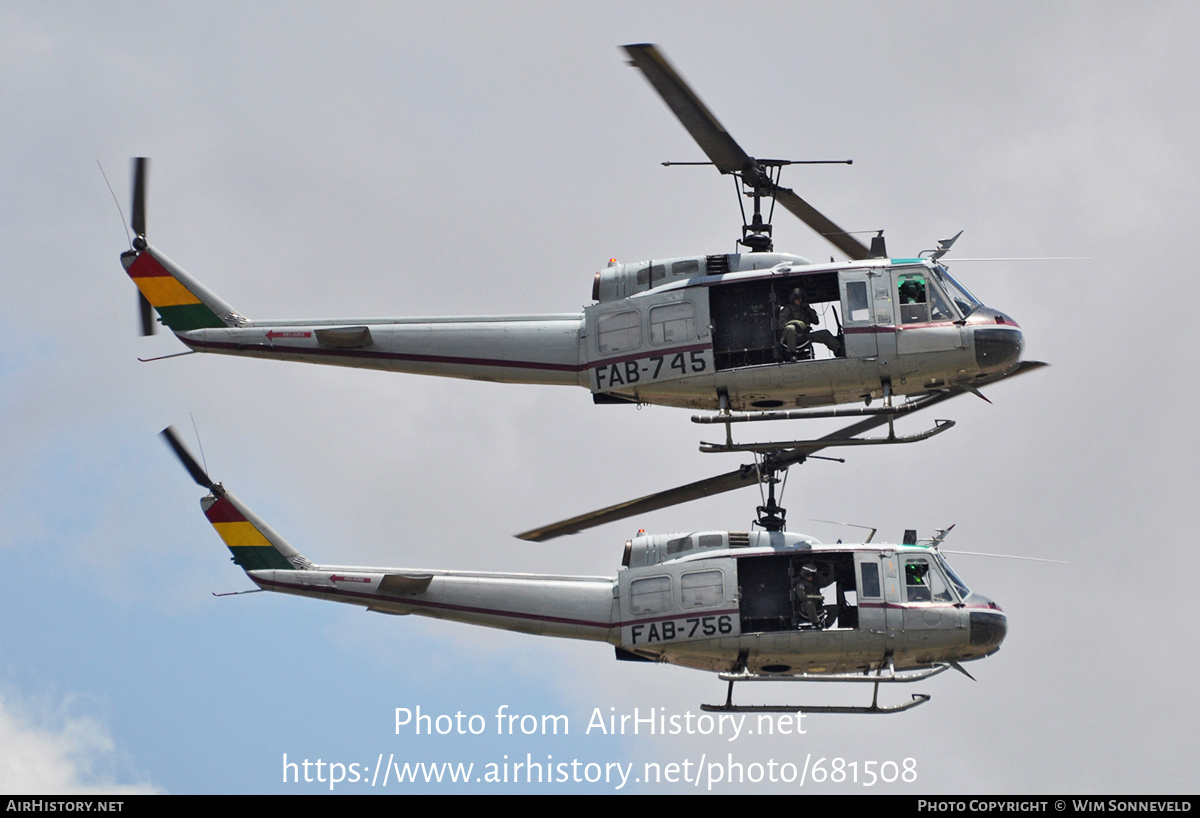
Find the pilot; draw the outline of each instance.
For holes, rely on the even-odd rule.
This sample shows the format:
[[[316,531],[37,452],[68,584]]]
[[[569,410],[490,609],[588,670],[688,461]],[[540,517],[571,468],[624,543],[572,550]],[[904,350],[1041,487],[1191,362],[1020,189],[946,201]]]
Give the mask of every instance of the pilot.
[[[781,341],[787,350],[789,360],[793,361],[797,359],[797,348],[811,341],[823,344],[838,358],[843,354],[843,344],[839,338],[826,330],[813,331],[813,327],[820,321],[816,312],[808,303],[806,294],[802,288],[794,288],[791,293],[788,303],[781,308],[778,323],[781,334]]]
[[[906,579],[906,595],[909,602],[917,601],[922,602],[932,601],[927,575],[930,566],[923,562],[912,561],[907,563],[905,567]]]
[[[907,277],[899,286],[900,304],[925,304],[925,290],[923,280],[913,277]]]

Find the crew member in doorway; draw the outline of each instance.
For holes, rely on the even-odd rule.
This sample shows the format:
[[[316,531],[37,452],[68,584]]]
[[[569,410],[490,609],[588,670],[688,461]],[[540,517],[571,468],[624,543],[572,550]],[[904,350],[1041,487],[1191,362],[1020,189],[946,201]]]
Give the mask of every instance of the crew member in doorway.
[[[782,342],[787,351],[789,361],[797,360],[797,350],[812,342],[820,343],[828,348],[836,358],[843,354],[843,343],[839,338],[826,330],[813,331],[813,327],[820,322],[816,311],[808,304],[806,292],[800,288],[794,288],[791,293],[789,300],[780,310],[779,323]]]
[[[812,565],[806,564],[801,567],[796,587],[797,607],[801,618],[809,625],[819,629],[823,628],[825,623],[824,600],[820,582],[818,569]]]

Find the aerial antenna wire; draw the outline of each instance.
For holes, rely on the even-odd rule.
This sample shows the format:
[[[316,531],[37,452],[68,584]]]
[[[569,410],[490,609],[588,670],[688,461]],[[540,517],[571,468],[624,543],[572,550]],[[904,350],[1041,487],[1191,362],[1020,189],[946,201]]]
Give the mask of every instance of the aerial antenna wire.
[[[114,190],[99,160],[97,160],[97,164],[104,179],[119,213],[122,225],[125,230],[127,236],[127,240],[132,248],[132,238],[129,233],[129,227],[127,223]]]
[[[189,411],[189,416],[191,420],[198,445],[200,451],[205,472],[208,473],[208,469],[205,456],[203,450],[202,444],[194,417],[193,413]]]
[[[986,557],[1032,561],[1060,564],[1070,564],[1070,562],[1061,560],[1017,555],[1002,554],[939,549],[940,553],[959,555],[979,556]]]

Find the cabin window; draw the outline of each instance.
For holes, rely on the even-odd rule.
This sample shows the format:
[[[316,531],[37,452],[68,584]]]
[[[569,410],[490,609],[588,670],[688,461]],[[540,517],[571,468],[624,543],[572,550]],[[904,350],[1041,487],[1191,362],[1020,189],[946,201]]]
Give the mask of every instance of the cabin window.
[[[723,575],[720,569],[700,572],[686,573],[681,576],[681,603],[684,608],[698,608],[715,606],[723,601]]]
[[[848,281],[846,285],[847,308],[850,322],[866,322],[870,320],[870,309],[867,282],[863,281]]]
[[[939,572],[935,569],[923,558],[910,558],[905,560],[905,567],[904,572],[905,578],[906,598],[907,602],[952,602],[953,598],[949,589]]]
[[[640,317],[637,311],[631,310],[599,316],[597,323],[599,353],[608,353],[632,350],[640,347],[642,338]]]
[[[668,556],[673,556],[693,549],[692,537],[683,537],[668,540],[666,552]]]
[[[698,259],[691,259],[687,260],[674,262],[672,265],[672,276],[691,276],[698,275],[700,270],[700,264]]]
[[[646,286],[652,282],[656,284],[662,280],[665,276],[665,265],[659,264],[639,269],[636,274],[636,279],[639,286]]]
[[[695,337],[695,307],[692,301],[683,301],[654,307],[650,310],[650,322],[651,342],[656,345],[689,341]]]
[[[724,547],[724,536],[720,534],[703,534],[698,536],[698,545],[699,549],[716,548]]]
[[[667,576],[658,576],[635,580],[631,584],[631,609],[634,614],[647,613],[659,613],[670,609],[672,603],[671,594],[671,579]]]
[[[861,565],[862,581],[862,593],[864,597],[876,598],[881,596],[881,589],[878,564],[874,563],[865,563]]]

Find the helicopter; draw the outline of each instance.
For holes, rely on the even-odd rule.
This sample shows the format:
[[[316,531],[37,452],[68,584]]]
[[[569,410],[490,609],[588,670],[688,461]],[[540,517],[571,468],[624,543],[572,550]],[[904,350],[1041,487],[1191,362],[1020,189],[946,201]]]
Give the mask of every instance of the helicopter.
[[[742,150],[653,44],[627,45],[624,50],[709,157],[709,164],[735,179],[743,196],[753,199],[754,214],[742,227],[741,251],[608,265],[593,276],[591,302],[580,312],[534,315],[288,320],[249,319],[146,241],[147,159],[134,159],[131,249],[121,254],[122,265],[139,289],[143,335],[154,332],[154,313],[192,351],[502,382],[582,386],[598,404],[661,405],[720,413],[693,416],[695,422],[723,422],[839,415],[836,405],[864,401],[870,412],[892,415],[911,410],[906,404],[951,388],[973,390],[1040,363],[1021,360],[1025,339],[1016,321],[980,301],[951,274],[943,260],[957,236],[915,257],[888,258],[881,231],[868,248],[778,181],[783,168],[801,161],[752,158]],[[773,250],[771,216],[777,203],[801,219],[849,259],[824,263]],[[784,309],[797,297],[812,311],[788,339],[781,323]],[[728,438],[706,451],[741,450]],[[825,312],[826,329],[815,330],[816,310]],[[764,220],[764,199],[772,206]],[[893,397],[910,399],[894,406]]]
[[[162,434],[195,482],[209,493],[201,499],[201,510],[257,589],[355,605],[377,613],[425,616],[531,634],[603,642],[613,645],[617,660],[661,662],[717,673],[728,685],[725,703],[701,705],[709,712],[895,713],[929,702],[929,694],[913,694],[911,700],[890,706],[879,704],[879,685],[921,681],[953,667],[973,679],[960,663],[995,654],[1007,634],[1007,617],[996,603],[967,587],[938,550],[946,531],[921,544],[910,530],[901,544],[824,544],[809,536],[782,531],[782,511],[772,499],[758,517],[759,531],[704,531],[638,535],[625,542],[622,568],[616,576],[565,576],[314,564],[205,471],[169,426]],[[732,702],[735,682],[808,681],[874,684],[871,705],[740,705]]]

